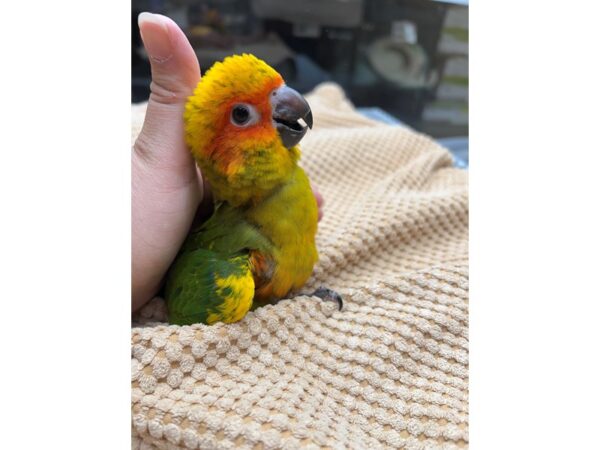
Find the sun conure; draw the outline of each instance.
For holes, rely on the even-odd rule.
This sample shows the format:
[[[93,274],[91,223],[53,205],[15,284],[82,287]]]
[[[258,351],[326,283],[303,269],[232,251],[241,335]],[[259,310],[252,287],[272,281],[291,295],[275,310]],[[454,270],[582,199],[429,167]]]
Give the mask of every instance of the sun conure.
[[[213,66],[203,77],[187,103],[184,116],[186,141],[204,176],[210,184],[215,202],[214,213],[205,223],[191,232],[168,273],[165,290],[170,322],[176,324],[231,322],[240,321],[255,303],[276,300],[301,287],[310,276],[318,256],[315,244],[318,216],[317,205],[306,174],[297,164],[300,157],[298,143],[313,124],[312,112],[306,100],[296,91],[286,86],[281,76],[263,61],[249,54],[229,57]],[[330,297],[331,291],[319,289],[316,295]],[[341,304],[341,298],[334,293],[334,300]]]

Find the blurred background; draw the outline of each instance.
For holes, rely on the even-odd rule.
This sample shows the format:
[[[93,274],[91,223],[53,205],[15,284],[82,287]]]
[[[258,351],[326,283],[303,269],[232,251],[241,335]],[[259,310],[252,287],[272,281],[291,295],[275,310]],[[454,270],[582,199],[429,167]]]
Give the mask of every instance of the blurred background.
[[[203,71],[228,55],[245,52],[252,53],[274,67],[294,89],[304,94],[322,82],[333,81],[341,85],[360,112],[382,122],[412,127],[435,138],[452,152],[458,167],[468,167],[468,0],[218,0],[132,0],[132,102],[146,101],[149,95],[150,67],[139,36],[137,17],[140,12],[146,11],[168,15],[183,29],[195,50]]]

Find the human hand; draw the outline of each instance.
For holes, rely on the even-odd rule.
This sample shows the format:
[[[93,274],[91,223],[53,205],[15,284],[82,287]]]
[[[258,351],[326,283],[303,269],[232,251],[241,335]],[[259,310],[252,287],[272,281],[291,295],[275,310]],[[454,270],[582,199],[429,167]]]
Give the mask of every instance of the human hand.
[[[191,95],[200,78],[200,68],[194,51],[180,28],[169,18],[157,14],[142,13],[138,19],[143,42],[150,60],[152,75],[151,91],[144,125],[132,149],[132,310],[137,310],[159,290],[163,277],[178,251],[189,230],[197,208],[203,196],[202,178],[184,141],[183,113],[187,97]]]
[[[143,127],[132,149],[132,310],[136,311],[156,294],[169,267],[186,237],[198,211],[206,210],[212,202],[210,192],[185,143],[183,116],[186,100],[193,92],[200,78],[200,67],[195,53],[183,32],[171,19],[158,14],[142,13],[138,19],[142,39],[150,61],[152,75],[151,92]],[[313,185],[313,191],[319,207],[319,221],[322,216],[323,199]]]

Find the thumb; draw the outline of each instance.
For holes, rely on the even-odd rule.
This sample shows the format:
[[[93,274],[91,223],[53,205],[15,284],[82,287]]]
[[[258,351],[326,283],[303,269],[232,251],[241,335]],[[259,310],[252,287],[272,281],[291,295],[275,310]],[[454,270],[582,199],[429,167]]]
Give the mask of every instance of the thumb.
[[[178,171],[185,171],[189,182],[195,177],[195,170],[191,155],[187,150],[184,140],[183,114],[187,97],[191,95],[200,78],[200,69],[196,55],[185,35],[173,20],[159,14],[141,13],[138,18],[141,36],[150,61],[152,78],[150,96],[143,128],[135,145],[137,153],[149,163],[156,164],[161,168]]]

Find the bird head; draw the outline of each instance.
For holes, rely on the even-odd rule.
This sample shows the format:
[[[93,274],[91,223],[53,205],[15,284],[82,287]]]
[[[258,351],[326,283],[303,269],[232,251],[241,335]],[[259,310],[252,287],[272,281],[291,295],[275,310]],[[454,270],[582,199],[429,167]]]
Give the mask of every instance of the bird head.
[[[216,63],[205,73],[187,103],[184,118],[187,144],[205,176],[211,185],[217,200],[224,200],[237,205],[262,198],[285,180],[296,165],[300,155],[297,145],[313,124],[312,112],[306,100],[296,91],[285,85],[283,78],[265,62],[248,53],[228,57]]]

